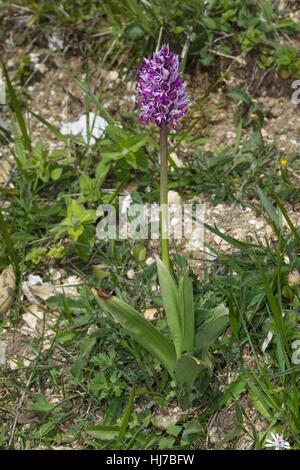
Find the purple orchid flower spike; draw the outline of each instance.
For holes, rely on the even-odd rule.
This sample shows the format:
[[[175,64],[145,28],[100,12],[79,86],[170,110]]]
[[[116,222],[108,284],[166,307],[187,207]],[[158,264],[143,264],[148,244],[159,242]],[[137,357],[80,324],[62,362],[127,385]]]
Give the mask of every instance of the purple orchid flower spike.
[[[143,123],[155,122],[160,128],[162,124],[166,125],[170,123],[173,129],[177,130],[178,121],[185,116],[190,103],[186,91],[186,85],[181,78],[179,72],[179,63],[178,56],[169,50],[169,45],[165,45],[156,53],[154,53],[152,58],[144,59],[143,63],[138,71],[137,90],[139,94],[137,102],[141,112],[140,118]]]
[[[162,259],[168,269],[170,269],[168,217],[168,151],[167,130],[169,123],[173,130],[177,130],[178,122],[181,118],[185,117],[190,103],[186,91],[186,86],[179,74],[179,63],[178,56],[169,50],[169,45],[165,45],[156,53],[154,53],[152,58],[145,58],[137,74],[137,85],[138,97],[136,102],[140,109],[140,120],[145,123],[154,122],[160,129],[160,235]]]

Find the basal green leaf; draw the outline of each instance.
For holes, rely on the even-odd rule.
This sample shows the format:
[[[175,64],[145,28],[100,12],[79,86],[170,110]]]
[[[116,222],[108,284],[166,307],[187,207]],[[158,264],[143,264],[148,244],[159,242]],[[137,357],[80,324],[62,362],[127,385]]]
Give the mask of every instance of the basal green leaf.
[[[195,331],[195,323],[194,304],[193,291],[192,278],[190,269],[188,269],[181,278],[179,282],[179,286],[180,312],[182,316],[183,334],[183,339],[182,350],[185,352],[192,352],[194,347]]]
[[[168,371],[172,376],[174,369],[176,360],[176,356],[174,348],[171,342],[153,325],[133,308],[122,300],[112,296],[110,299],[104,299],[97,296],[96,299],[105,312],[109,313],[128,333],[128,334],[158,360]]]
[[[157,257],[156,258],[158,275],[162,296],[162,300],[166,314],[168,326],[169,326],[171,333],[177,356],[180,357],[182,350],[184,338],[183,323],[183,312],[180,308],[180,302],[178,288],[174,280],[163,262]]]
[[[228,308],[223,304],[221,304],[212,310],[211,315],[205,322],[200,323],[199,327],[196,329],[196,333],[195,344],[197,349],[208,349],[213,343],[216,340],[229,324],[229,317]]]

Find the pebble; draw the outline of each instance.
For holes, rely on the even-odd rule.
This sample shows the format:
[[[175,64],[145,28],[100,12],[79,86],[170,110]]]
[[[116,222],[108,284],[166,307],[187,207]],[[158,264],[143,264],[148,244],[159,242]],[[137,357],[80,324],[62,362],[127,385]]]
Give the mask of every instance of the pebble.
[[[213,238],[215,243],[219,245],[220,245],[223,240],[220,236],[216,235],[215,234]]]
[[[111,81],[116,81],[118,78],[118,72],[113,70],[108,72],[106,78]]]
[[[176,191],[170,190],[168,192],[168,203],[171,204],[182,204],[182,200],[180,195]]]
[[[264,129],[261,130],[262,137],[266,138],[268,136],[268,132]]]
[[[263,221],[259,221],[258,223],[257,221],[256,229],[259,230],[263,228],[264,228],[265,224],[265,222]]]
[[[155,321],[157,317],[157,309],[155,308],[147,308],[144,312],[144,317],[151,322]]]
[[[6,348],[7,346],[5,342],[1,340],[0,341],[0,365],[5,365],[6,361]]]
[[[275,118],[279,117],[282,113],[282,109],[281,105],[280,107],[278,106],[274,106],[276,107],[272,108],[271,113],[274,118]]]

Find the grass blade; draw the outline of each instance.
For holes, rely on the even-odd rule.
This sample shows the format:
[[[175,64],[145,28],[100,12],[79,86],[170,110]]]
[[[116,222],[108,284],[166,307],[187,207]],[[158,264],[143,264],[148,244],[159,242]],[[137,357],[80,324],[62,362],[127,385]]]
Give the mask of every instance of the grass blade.
[[[10,236],[7,229],[6,223],[2,214],[2,213],[0,208],[0,227],[5,244],[8,254],[9,258],[15,267],[17,273],[18,271],[18,259]]]
[[[59,140],[65,142],[63,143],[67,143],[69,138],[61,133],[59,129],[52,124],[47,120],[40,115],[32,111],[30,111],[31,114],[49,129]]]
[[[3,62],[2,61],[2,65],[7,86],[7,89],[10,99],[11,106],[16,116],[24,141],[24,145],[27,151],[31,152],[32,150],[31,141],[27,131],[25,120],[23,116],[19,102],[12,85],[7,71]]]
[[[300,237],[298,232],[295,226],[289,216],[281,201],[275,192],[272,192],[272,195],[274,198],[278,207],[286,221],[290,228],[294,236],[298,243],[300,243]]]
[[[127,429],[128,427],[129,421],[132,411],[134,398],[135,396],[135,388],[133,385],[133,387],[130,394],[129,400],[127,404],[121,425],[120,430],[116,444],[116,449],[119,449],[122,442],[125,438]]]
[[[264,209],[273,225],[274,229],[275,230],[278,237],[279,238],[281,231],[281,225],[279,216],[276,210],[273,206],[271,202],[265,195],[262,190],[258,187],[257,188],[257,192],[262,204]]]
[[[88,84],[78,79],[76,81],[79,86],[82,90],[89,98],[95,105],[101,116],[110,124],[115,124],[116,122],[115,120],[99,101],[95,94],[93,93]]]

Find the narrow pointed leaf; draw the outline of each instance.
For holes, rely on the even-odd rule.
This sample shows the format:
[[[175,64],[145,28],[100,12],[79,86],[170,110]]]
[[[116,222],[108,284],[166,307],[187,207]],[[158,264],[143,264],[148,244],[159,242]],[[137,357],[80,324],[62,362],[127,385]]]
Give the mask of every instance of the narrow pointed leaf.
[[[156,256],[158,276],[162,295],[162,299],[167,318],[167,322],[170,329],[171,333],[177,356],[179,358],[182,352],[183,338],[183,313],[180,309],[180,304],[178,288],[174,280],[163,262]]]
[[[31,141],[27,131],[25,120],[21,110],[20,104],[13,87],[4,63],[2,63],[3,69],[4,74],[5,78],[11,106],[15,114],[22,134],[25,148],[29,151],[32,151]]]
[[[264,209],[269,218],[273,225],[274,229],[278,237],[281,231],[281,223],[279,215],[277,211],[274,207],[272,203],[265,195],[262,190],[258,187],[257,188],[257,192]]]
[[[135,395],[135,388],[133,385],[133,387],[130,394],[129,400],[126,407],[124,415],[122,419],[120,430],[116,444],[116,449],[120,448],[120,446],[122,442],[125,438],[129,423],[130,417],[132,412],[134,399]]]
[[[216,340],[229,324],[229,313],[228,308],[224,304],[220,304],[211,311],[210,319],[199,325],[196,329],[196,333],[195,344],[197,349],[208,349],[213,343]]]
[[[176,359],[175,350],[170,340],[165,336],[153,325],[140,314],[132,307],[122,300],[116,297],[112,297],[107,299],[96,297],[97,301],[102,308],[113,317],[113,319],[122,325],[131,337],[155,357],[156,357],[161,364],[163,364],[170,374],[173,375]]]
[[[204,368],[200,361],[195,357],[188,355],[183,355],[177,360],[176,364],[175,373],[176,381],[177,385],[185,387],[189,390],[191,390],[194,383],[200,371]]]
[[[183,341],[182,348],[183,352],[192,352],[194,347],[195,331],[195,321],[194,306],[193,291],[192,278],[190,270],[188,269],[181,278],[179,282],[179,290],[180,306],[183,313],[182,321],[183,329]]]
[[[278,207],[280,211],[285,219],[298,243],[300,242],[300,236],[297,230],[297,229],[290,218],[286,210],[281,201],[275,192],[272,192],[272,195],[275,200]]]

